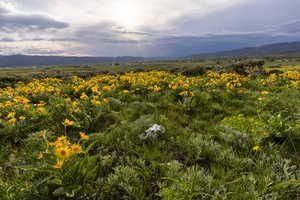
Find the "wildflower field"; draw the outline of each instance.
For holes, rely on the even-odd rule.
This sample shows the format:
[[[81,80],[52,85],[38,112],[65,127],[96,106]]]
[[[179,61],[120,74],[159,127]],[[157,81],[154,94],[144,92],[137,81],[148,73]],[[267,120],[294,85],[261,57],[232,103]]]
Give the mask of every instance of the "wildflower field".
[[[57,199],[90,200],[196,200],[200,199],[215,200],[288,200],[300,199],[300,73],[296,71],[287,71],[281,74],[257,75],[242,75],[234,73],[222,73],[210,71],[200,76],[190,76],[162,71],[152,71],[98,76],[85,79],[74,76],[61,79],[55,78],[34,79],[28,82],[18,82],[13,85],[0,88],[0,200],[53,200]],[[155,137],[140,137],[153,125],[163,126],[163,131]]]

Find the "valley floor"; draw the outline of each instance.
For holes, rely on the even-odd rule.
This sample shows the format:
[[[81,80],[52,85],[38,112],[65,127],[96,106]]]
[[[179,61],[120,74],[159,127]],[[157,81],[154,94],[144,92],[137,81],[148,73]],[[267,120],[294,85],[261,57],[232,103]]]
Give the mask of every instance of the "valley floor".
[[[204,199],[213,200],[226,199],[235,200],[254,199],[277,200],[300,199],[300,97],[300,72],[287,70],[283,73],[266,75],[245,75],[209,71],[203,75],[188,76],[179,73],[162,71],[136,72],[94,76],[86,78],[71,76],[60,78],[45,78],[5,85],[0,90],[0,200],[65,199],[86,199],[185,200]]]

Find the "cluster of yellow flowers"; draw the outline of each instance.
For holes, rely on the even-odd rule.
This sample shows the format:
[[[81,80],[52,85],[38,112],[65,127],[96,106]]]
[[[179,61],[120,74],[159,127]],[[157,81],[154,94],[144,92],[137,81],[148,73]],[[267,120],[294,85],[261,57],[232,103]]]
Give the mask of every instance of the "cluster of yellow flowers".
[[[284,78],[282,79],[288,82],[285,82],[287,87],[288,86],[297,87],[299,85],[300,77],[300,73],[297,71],[287,71],[283,73],[278,75],[276,74],[270,74],[270,76],[268,78],[264,79],[261,80],[262,85],[267,86],[276,82],[279,78]]]
[[[279,75],[282,77],[288,78],[294,80],[299,80],[300,78],[300,73],[297,71],[289,71],[285,72]]]
[[[293,87],[297,87],[299,84],[300,77],[300,73],[297,71],[288,71],[279,75],[282,77],[290,79],[289,80],[289,85]]]
[[[277,74],[271,74],[268,78],[264,79],[261,79],[261,83],[263,86],[267,86],[277,81],[277,76],[278,78]]]
[[[72,115],[81,111],[83,107],[87,105],[100,107],[105,106],[111,96],[116,95],[123,95],[125,98],[133,94],[164,93],[167,89],[174,94],[184,97],[192,97],[199,93],[195,92],[199,89],[208,88],[208,91],[216,92],[225,89],[233,89],[237,88],[237,93],[242,94],[247,92],[244,86],[251,77],[232,73],[220,73],[209,71],[206,76],[188,77],[181,74],[177,74],[161,71],[152,71],[148,72],[139,72],[137,73],[131,72],[120,75],[105,75],[93,77],[86,80],[75,76],[69,78],[72,80],[64,82],[60,79],[52,78],[47,78],[39,80],[34,80],[26,84],[19,82],[13,87],[8,87],[0,89],[0,121],[13,125],[17,122],[26,120],[36,116],[47,116],[53,107],[55,101],[55,106],[65,106],[66,110],[66,114]],[[279,80],[284,79],[288,80],[289,85],[298,87],[300,79],[300,73],[295,71],[288,71],[280,75],[272,74],[267,78],[261,80],[262,85],[266,86]],[[66,121],[62,123],[66,126],[73,126],[75,122],[71,121]],[[266,93],[257,99],[260,101],[266,100]],[[63,99],[63,104],[57,104],[56,99]],[[13,115],[8,113],[16,113]]]
[[[20,115],[22,116],[16,117],[16,112],[9,112],[5,118],[9,124],[13,124],[16,123],[17,119],[21,121],[25,120],[26,118],[27,117]],[[0,112],[0,118],[2,114]],[[1,123],[1,118],[0,121]]]
[[[134,92],[138,92],[142,90],[153,92],[159,92],[165,90],[166,88],[170,88],[176,91],[178,95],[187,96],[193,94],[192,89],[202,84],[204,79],[199,77],[187,77],[180,74],[174,74],[162,71],[152,71],[150,72],[143,72],[135,73],[131,72],[123,75],[110,75],[100,76],[94,77],[86,81],[77,77],[72,77],[73,82],[67,86],[72,89],[75,94],[78,94],[81,100],[87,100],[92,99],[91,103],[95,105],[100,105],[104,103],[106,99],[101,98],[105,93],[116,90],[120,88],[125,88],[127,89],[122,89],[121,93],[126,94]]]
[[[266,94],[267,96],[269,93],[270,92],[263,90],[265,91],[261,91],[260,93],[262,96],[257,98],[258,101],[263,101],[267,100]]]
[[[195,94],[193,92],[189,91],[184,91],[180,93],[179,94],[179,95],[184,96],[195,96]]]
[[[53,152],[56,157],[56,161],[57,160],[55,165],[52,166],[55,168],[61,168],[66,160],[72,156],[83,152],[83,150],[80,144],[71,144],[69,140],[66,136],[61,136],[57,138],[56,141],[48,143],[49,146],[53,147]],[[80,132],[80,136],[82,140],[88,140],[89,138],[89,136],[82,132]],[[37,157],[37,159],[42,159],[44,155],[40,154]]]
[[[209,81],[204,85],[207,86],[218,86],[224,84],[225,84],[226,87],[230,89],[241,87],[243,82],[245,82],[249,80],[251,78],[248,76],[244,76],[239,74],[231,73],[219,73],[211,71],[210,70],[207,74],[208,78],[209,76]]]
[[[66,126],[71,126],[75,124],[75,122],[67,119],[66,118],[63,122],[63,125]]]
[[[18,83],[14,88],[8,87],[0,90],[0,108],[9,108],[13,109],[15,106],[22,107],[22,110],[29,110],[34,107],[37,113],[43,114],[47,110],[44,104],[33,104],[30,99],[40,96],[63,97],[65,98],[65,102],[71,105],[70,111],[76,112],[79,106],[81,101],[89,101],[95,105],[101,105],[106,101],[104,97],[106,93],[117,90],[121,90],[123,95],[134,92],[139,92],[140,90],[152,92],[161,92],[168,88],[172,89],[180,95],[192,94],[193,90],[194,89],[200,86],[205,86],[216,85],[221,82],[224,82],[228,88],[240,87],[243,81],[249,80],[247,77],[231,73],[218,73],[210,71],[208,74],[208,80],[202,77],[189,77],[179,74],[175,74],[162,71],[149,71],[151,72],[128,73],[121,75],[109,75],[97,76],[87,80],[77,77],[71,77],[71,81],[66,83],[59,79],[53,78],[47,78],[39,80],[34,80],[28,84]]]

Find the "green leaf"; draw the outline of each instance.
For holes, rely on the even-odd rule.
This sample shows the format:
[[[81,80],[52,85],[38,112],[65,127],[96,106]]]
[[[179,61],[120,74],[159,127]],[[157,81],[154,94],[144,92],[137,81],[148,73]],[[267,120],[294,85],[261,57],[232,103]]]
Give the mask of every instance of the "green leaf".
[[[62,185],[63,184],[61,179],[53,179],[48,181],[47,180],[47,184],[52,185]]]
[[[35,187],[37,187],[43,184],[53,178],[55,176],[49,176],[47,177],[35,184]]]
[[[82,186],[78,185],[70,185],[72,186],[61,187],[57,188],[53,193],[54,196],[60,196],[64,195],[68,197],[74,197],[76,193],[80,190],[81,190]]]
[[[295,185],[300,184],[300,181],[288,181],[280,183],[279,183],[273,186],[273,191],[277,191],[283,189],[292,185]]]
[[[85,153],[88,153],[93,146],[95,145],[96,141],[92,143],[85,149]]]

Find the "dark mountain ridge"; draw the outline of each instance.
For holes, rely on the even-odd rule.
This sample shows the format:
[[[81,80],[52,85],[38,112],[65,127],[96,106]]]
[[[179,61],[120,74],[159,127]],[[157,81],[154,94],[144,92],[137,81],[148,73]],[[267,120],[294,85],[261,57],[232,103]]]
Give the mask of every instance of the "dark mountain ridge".
[[[139,62],[147,60],[145,59],[147,58],[139,57],[132,57],[128,56],[118,57],[81,57],[53,56],[39,56],[17,55],[12,55],[10,56],[0,56],[0,67],[10,67],[35,66],[68,65],[78,65],[87,64],[108,63],[114,63],[135,62]]]
[[[166,58],[160,57],[155,58],[135,57],[130,56],[116,57],[83,57],[61,56],[37,56],[21,55],[1,56],[0,54],[0,67],[4,68],[5,67],[9,68],[10,67],[35,66],[46,66],[69,65],[82,65],[86,64],[109,63],[116,63],[137,62],[141,62],[155,60],[169,60],[176,59],[176,57],[171,58],[171,57]],[[196,54],[188,57],[189,58],[214,58],[237,57],[252,57],[275,56],[300,56],[300,41],[295,42],[291,42],[270,44],[256,47],[245,48],[209,53]]]
[[[298,40],[297,42],[293,42],[279,43],[264,45],[256,47],[252,47],[237,49],[232,50],[215,52],[211,53],[196,54],[191,56],[191,57],[196,58],[208,58],[229,57],[254,57],[271,56],[275,56],[279,55],[286,56],[300,56],[300,43]]]

